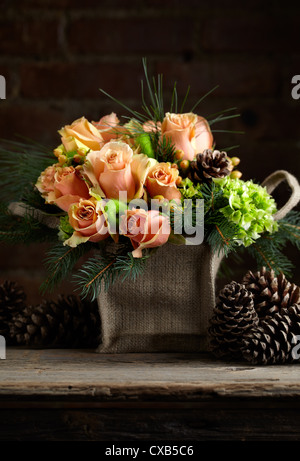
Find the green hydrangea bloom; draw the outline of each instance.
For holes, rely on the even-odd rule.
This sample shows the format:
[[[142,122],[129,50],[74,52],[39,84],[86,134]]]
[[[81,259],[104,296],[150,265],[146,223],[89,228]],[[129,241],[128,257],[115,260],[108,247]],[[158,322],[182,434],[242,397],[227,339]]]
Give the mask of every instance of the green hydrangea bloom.
[[[239,230],[237,238],[243,246],[249,246],[265,232],[273,233],[278,230],[278,225],[273,216],[277,210],[275,200],[267,193],[266,188],[252,182],[252,180],[246,181],[239,179],[233,179],[226,177],[227,178],[214,180],[217,186],[221,188],[223,192],[223,197],[228,200],[228,204],[219,210],[229,221],[233,222],[239,226]]]
[[[60,221],[59,230],[58,236],[61,241],[64,241],[71,237],[74,231],[74,230],[70,224],[69,221],[68,215],[60,217]]]
[[[182,199],[190,199],[194,198],[195,199],[199,199],[203,198],[203,196],[201,190],[201,185],[199,184],[194,184],[189,178],[184,178],[179,186],[179,189],[181,193],[182,197]]]

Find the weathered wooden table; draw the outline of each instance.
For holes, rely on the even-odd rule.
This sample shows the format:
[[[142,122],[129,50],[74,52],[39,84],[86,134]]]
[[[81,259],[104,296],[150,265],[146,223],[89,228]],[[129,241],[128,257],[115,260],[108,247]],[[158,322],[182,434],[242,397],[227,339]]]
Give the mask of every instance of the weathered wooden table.
[[[100,355],[88,350],[37,350],[18,348],[7,348],[6,360],[0,360],[0,441],[20,440],[65,441],[178,441],[253,440],[300,440],[300,367],[296,364],[292,365],[257,367],[244,363],[229,363],[218,361],[206,354],[144,354]]]

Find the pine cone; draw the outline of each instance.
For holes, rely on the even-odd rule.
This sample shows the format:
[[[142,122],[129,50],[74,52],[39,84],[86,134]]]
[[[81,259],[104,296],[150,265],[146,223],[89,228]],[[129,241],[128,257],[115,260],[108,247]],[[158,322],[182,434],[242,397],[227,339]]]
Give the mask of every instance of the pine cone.
[[[228,157],[226,152],[221,152],[217,150],[206,149],[202,153],[198,153],[195,160],[193,160],[190,164],[189,178],[195,183],[211,180],[213,178],[223,178],[227,176],[231,173],[232,169],[231,161]]]
[[[75,296],[71,295],[66,297],[62,296],[58,298],[57,302],[44,300],[39,306],[28,306],[20,313],[13,317],[10,327],[10,337],[13,342],[19,345],[36,346],[83,348],[87,347],[94,348],[100,343],[100,321],[97,303],[85,302]]]
[[[231,282],[220,291],[218,301],[214,309],[213,316],[210,321],[209,334],[211,338],[210,344],[210,348],[214,355],[218,357],[238,358],[241,357],[241,346],[243,336],[250,330],[258,325],[259,320],[254,307],[253,294],[245,288],[245,286],[236,282]]]
[[[6,281],[0,285],[0,335],[3,335],[6,339],[9,334],[9,323],[14,315],[22,310],[25,306],[26,300],[26,296],[21,286],[15,282],[10,281]]]
[[[248,290],[252,292],[254,296],[254,302],[255,308],[260,319],[265,319],[273,317],[276,313],[280,312],[281,308],[287,307],[300,302],[300,288],[296,285],[288,281],[282,273],[276,277],[273,270],[268,271],[264,266],[260,271],[253,273],[250,270],[245,276],[242,282]]]
[[[283,308],[272,317],[261,321],[259,326],[255,328],[248,334],[244,336],[241,349],[244,358],[254,364],[260,364],[264,365],[289,363],[299,361],[298,353],[294,348],[300,340],[300,304],[295,304],[287,308]]]

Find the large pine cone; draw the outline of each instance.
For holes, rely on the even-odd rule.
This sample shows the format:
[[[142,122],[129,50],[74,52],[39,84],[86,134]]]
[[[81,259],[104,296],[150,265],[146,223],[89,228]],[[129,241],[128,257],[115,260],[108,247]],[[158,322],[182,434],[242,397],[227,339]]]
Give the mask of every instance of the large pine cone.
[[[56,302],[44,300],[39,306],[28,306],[20,313],[13,317],[10,327],[10,337],[12,342],[19,345],[36,346],[36,347],[45,346],[49,347],[92,348],[96,347],[100,341],[100,321],[97,303],[85,302],[73,295],[65,296],[60,296]]]
[[[251,363],[261,365],[280,364],[294,362],[299,362],[300,355],[295,347],[300,340],[300,304],[295,304],[287,308],[283,308],[272,317],[261,321],[259,326],[244,336],[242,344],[242,353],[244,358]]]
[[[276,277],[273,270],[268,270],[264,267],[259,271],[253,274],[250,270],[245,276],[242,282],[248,290],[252,292],[254,296],[254,304],[259,318],[264,319],[271,318],[283,308],[285,308],[300,302],[300,289],[297,285],[290,283],[282,273]]]
[[[217,150],[207,149],[202,153],[198,153],[195,160],[190,163],[189,178],[195,183],[211,180],[213,178],[223,178],[227,176],[231,173],[232,169],[231,161],[228,157],[226,152],[221,152]]]
[[[26,296],[22,287],[18,283],[10,281],[6,281],[0,285],[0,335],[2,335],[7,339],[9,335],[9,324],[13,316],[22,310],[25,306],[26,300]]]
[[[210,337],[210,349],[215,356],[220,357],[237,358],[241,357],[241,346],[243,336],[249,331],[258,325],[259,320],[256,312],[254,308],[253,294],[245,288],[245,286],[236,282],[231,282],[220,291],[218,301],[213,311],[213,316],[210,321],[209,333]]]

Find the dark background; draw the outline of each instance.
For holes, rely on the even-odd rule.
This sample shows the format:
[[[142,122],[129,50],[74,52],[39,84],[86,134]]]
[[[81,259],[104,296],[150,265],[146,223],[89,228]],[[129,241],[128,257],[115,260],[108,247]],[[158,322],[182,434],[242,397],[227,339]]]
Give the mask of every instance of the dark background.
[[[231,153],[240,157],[243,179],[254,179],[260,181],[277,169],[285,169],[300,178],[300,100],[292,100],[292,76],[300,73],[299,7],[296,2],[216,0],[163,0],[102,0],[10,0],[1,1],[0,32],[0,74],[6,78],[7,98],[0,101],[0,137],[13,138],[17,135],[26,136],[54,148],[61,142],[57,130],[83,115],[90,120],[98,120],[101,116],[114,111],[120,116],[129,114],[100,93],[101,88],[135,109],[140,109],[140,81],[143,77],[142,58],[147,56],[149,75],[163,74],[166,103],[175,80],[180,97],[184,95],[189,84],[191,88],[186,110],[190,109],[197,99],[215,86],[220,85],[197,109],[198,114],[206,116],[223,109],[236,107],[240,117],[216,125],[215,129],[244,131],[244,134],[214,133],[218,148],[240,145]],[[31,302],[39,302],[38,288],[45,275],[43,267],[46,245],[8,247],[1,245],[0,282],[6,279],[19,281],[26,289]],[[236,268],[237,278],[248,266],[248,261]],[[59,290],[64,292],[72,290],[72,285],[66,282]],[[296,266],[300,256],[288,249]],[[300,283],[299,269],[296,269],[294,282]],[[285,191],[277,196],[279,202],[285,200]]]

